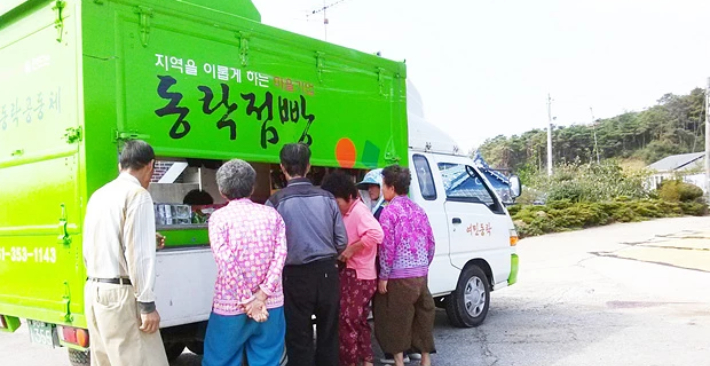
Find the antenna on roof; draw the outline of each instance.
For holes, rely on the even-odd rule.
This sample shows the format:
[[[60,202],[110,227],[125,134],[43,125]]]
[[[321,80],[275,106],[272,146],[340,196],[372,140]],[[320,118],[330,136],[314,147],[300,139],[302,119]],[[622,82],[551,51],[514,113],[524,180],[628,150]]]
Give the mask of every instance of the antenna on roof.
[[[307,16],[307,18],[314,15],[321,13],[323,14],[324,34],[324,40],[327,41],[327,27],[329,23],[327,16],[327,9],[331,8],[344,2],[349,0],[339,0],[329,4],[326,4],[326,0],[324,0],[323,7],[313,10]]]

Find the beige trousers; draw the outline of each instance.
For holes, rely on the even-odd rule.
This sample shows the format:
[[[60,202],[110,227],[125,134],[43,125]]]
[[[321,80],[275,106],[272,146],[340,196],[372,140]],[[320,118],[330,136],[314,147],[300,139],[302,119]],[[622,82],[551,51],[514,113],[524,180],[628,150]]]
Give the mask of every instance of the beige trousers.
[[[85,309],[90,339],[91,366],[169,366],[160,333],[147,334],[139,329],[141,322],[137,303],[132,286],[97,283],[89,281],[85,287]]]

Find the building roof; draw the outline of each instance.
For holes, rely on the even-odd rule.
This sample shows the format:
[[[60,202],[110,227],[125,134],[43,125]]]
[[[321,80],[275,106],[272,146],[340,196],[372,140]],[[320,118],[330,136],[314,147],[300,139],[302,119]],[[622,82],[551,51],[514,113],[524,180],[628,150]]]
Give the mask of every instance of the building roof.
[[[692,153],[669,156],[654,163],[648,166],[648,169],[658,172],[672,172],[687,171],[689,170],[703,167],[704,159],[704,152],[699,153]]]

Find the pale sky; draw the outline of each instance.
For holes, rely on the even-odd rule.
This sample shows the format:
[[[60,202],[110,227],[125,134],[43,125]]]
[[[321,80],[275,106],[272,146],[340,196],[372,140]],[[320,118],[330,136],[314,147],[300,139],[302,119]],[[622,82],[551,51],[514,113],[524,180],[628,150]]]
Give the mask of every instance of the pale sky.
[[[710,74],[710,0],[461,0],[445,1],[399,0],[346,0],[328,9],[328,41],[369,53],[381,51],[383,56],[395,60],[406,60],[409,79],[414,82],[422,96],[427,119],[454,137],[465,151],[496,135],[518,134],[533,128],[545,128],[547,121],[547,93],[552,94],[552,115],[557,117],[556,124],[590,123],[592,106],[596,118],[611,117],[623,112],[647,108],[665,93],[687,94],[693,87],[704,87]],[[254,0],[264,23],[319,39],[324,37],[322,15],[305,17],[312,10],[323,7],[323,0]],[[339,0],[325,0],[329,5]]]
[[[547,121],[547,93],[553,97],[552,110],[558,124],[589,123],[592,118],[589,108],[593,107],[594,117],[603,118],[649,107],[666,92],[685,94],[695,87],[704,87],[710,74],[710,0],[454,0],[437,2],[418,0],[346,0],[328,9],[328,41],[369,53],[381,52],[384,57],[407,62],[409,79],[414,82],[422,96],[427,119],[454,137],[465,151],[498,134],[518,134],[533,128],[545,128]],[[323,7],[323,0],[254,0],[264,23],[319,39],[324,37],[322,15],[306,17],[312,10]],[[1,0],[0,9],[23,0]],[[325,0],[328,5],[340,0]]]

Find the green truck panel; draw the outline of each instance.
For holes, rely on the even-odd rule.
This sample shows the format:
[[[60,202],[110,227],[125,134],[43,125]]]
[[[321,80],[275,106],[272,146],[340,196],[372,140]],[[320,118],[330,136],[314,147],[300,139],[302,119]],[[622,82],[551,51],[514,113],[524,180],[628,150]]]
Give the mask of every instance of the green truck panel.
[[[85,204],[93,191],[116,177],[118,152],[124,140],[138,138],[148,141],[162,158],[242,159],[253,162],[277,163],[279,149],[286,143],[301,141],[311,145],[313,165],[364,169],[407,161],[406,65],[262,25],[258,11],[249,0],[220,1],[126,0],[58,1],[30,0],[0,8],[0,107],[0,315],[28,318],[56,324],[83,326],[83,288],[86,277],[82,256],[82,227]],[[169,246],[207,244],[206,228],[169,232]]]

